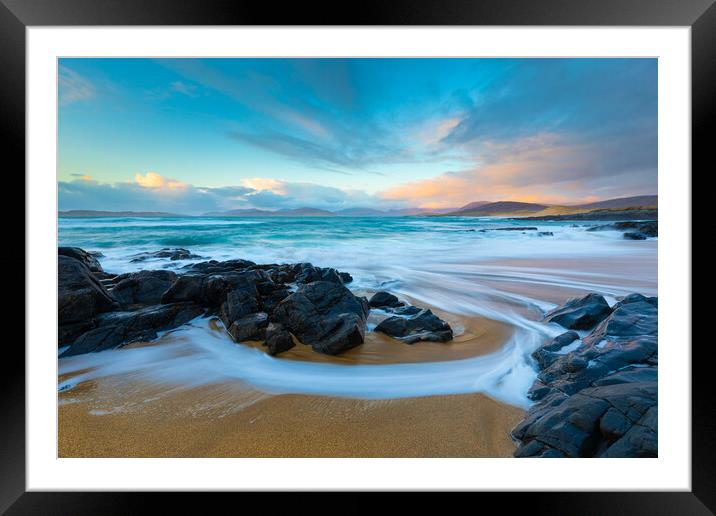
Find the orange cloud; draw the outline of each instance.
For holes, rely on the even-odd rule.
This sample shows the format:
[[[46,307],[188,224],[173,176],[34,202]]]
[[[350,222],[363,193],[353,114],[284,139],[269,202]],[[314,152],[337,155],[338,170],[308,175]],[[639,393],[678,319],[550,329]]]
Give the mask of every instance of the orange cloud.
[[[525,202],[543,202],[556,203],[573,201],[575,197],[564,194],[584,186],[582,181],[585,149],[581,146],[571,144],[548,133],[503,144],[488,142],[482,143],[475,160],[483,159],[485,163],[463,171],[444,173],[434,178],[400,184],[378,194],[382,199],[394,201],[403,201],[425,208],[439,208],[460,206],[475,201],[515,200]]]
[[[154,172],[148,172],[144,175],[137,173],[135,176],[135,182],[140,186],[144,188],[174,190],[183,189],[187,188],[188,184],[172,179],[166,178]]]
[[[279,180],[267,178],[247,178],[240,181],[242,186],[259,191],[269,191],[281,195],[285,195],[285,183]]]

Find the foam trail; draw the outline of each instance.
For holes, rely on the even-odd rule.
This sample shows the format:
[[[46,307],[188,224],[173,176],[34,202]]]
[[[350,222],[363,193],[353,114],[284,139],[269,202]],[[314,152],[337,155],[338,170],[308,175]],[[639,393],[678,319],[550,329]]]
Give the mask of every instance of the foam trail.
[[[296,393],[377,399],[483,392],[499,400],[519,406],[528,405],[524,395],[536,374],[526,357],[540,344],[542,338],[535,333],[518,330],[498,352],[489,355],[458,361],[410,364],[360,365],[341,365],[284,360],[271,357],[253,348],[234,344],[224,333],[210,330],[205,318],[172,333],[172,344],[115,350],[60,359],[60,375],[82,372],[59,385],[59,390],[65,390],[83,381],[114,375],[131,375],[146,381],[191,387],[229,380],[240,380],[270,393]]]

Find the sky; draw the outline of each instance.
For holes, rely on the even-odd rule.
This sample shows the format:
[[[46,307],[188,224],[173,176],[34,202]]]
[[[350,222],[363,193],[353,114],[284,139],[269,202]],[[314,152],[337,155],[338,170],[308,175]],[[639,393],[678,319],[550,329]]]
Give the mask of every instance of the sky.
[[[657,193],[657,59],[424,59],[420,58],[324,59],[107,59],[71,58],[58,62],[58,177],[59,209],[162,211],[189,214],[236,209],[285,209],[308,207],[335,210],[358,207],[382,209],[460,207],[470,202],[507,200],[566,204]]]

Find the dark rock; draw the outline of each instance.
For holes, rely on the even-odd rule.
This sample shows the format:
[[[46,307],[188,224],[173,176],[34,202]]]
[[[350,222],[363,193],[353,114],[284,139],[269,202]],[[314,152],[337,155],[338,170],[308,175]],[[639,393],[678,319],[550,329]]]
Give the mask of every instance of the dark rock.
[[[228,329],[228,332],[234,340],[238,342],[248,340],[264,340],[266,336],[266,328],[268,325],[268,316],[265,312],[260,312],[245,316],[235,320]]]
[[[549,231],[541,231],[537,233],[539,234],[537,235],[542,236],[554,236],[553,232]]]
[[[330,268],[324,268],[320,270],[320,281],[326,281],[336,283],[343,284],[343,281],[340,276],[337,270]]]
[[[88,320],[61,325],[58,328],[58,347],[62,347],[72,343],[83,334],[95,327],[95,323],[94,319],[88,319]]]
[[[571,344],[576,340],[579,339],[579,335],[574,331],[568,331],[556,337],[550,342],[542,346],[532,353],[533,358],[537,361],[541,369],[544,369],[556,361],[560,357],[559,352],[565,347]]]
[[[255,299],[259,294],[257,284],[264,282],[271,282],[270,276],[263,270],[244,270],[239,272],[233,271],[213,272],[206,274],[195,272],[189,272],[178,277],[176,282],[162,295],[162,303],[166,303],[186,301],[192,301],[208,308],[219,308],[226,300],[230,291],[244,291],[242,295],[237,294],[227,308],[232,309],[232,305],[242,302],[247,294]],[[258,311],[258,308],[253,308],[243,313],[230,314],[229,325],[235,317]]]
[[[197,273],[210,274],[226,273],[243,271],[257,265],[253,262],[248,260],[237,259],[219,262],[215,260],[190,264],[183,268],[189,271]]]
[[[523,442],[514,456],[537,456],[547,448],[552,448],[568,457],[598,457],[602,456],[639,457],[656,456],[656,428],[644,427],[646,431],[642,433],[639,427],[642,421],[649,422],[656,412],[657,383],[625,383],[586,389],[567,398],[557,396],[546,410],[542,403],[532,407],[528,412],[524,421],[512,433]],[[529,444],[536,439],[543,448]]]
[[[286,288],[276,288],[268,294],[261,297],[261,304],[263,309],[266,313],[271,314],[278,304],[291,294],[290,289]]]
[[[195,274],[189,273],[179,276],[177,279],[167,291],[162,296],[161,303],[169,303],[186,301],[203,302],[203,294],[202,290],[205,276],[202,274]]]
[[[304,284],[314,282],[320,280],[322,276],[322,272],[320,268],[316,267],[309,263],[305,263],[303,264],[299,264],[300,269],[296,272],[294,282]]]
[[[157,332],[175,328],[202,314],[204,310],[196,304],[190,303],[178,303],[167,305],[157,305],[134,311],[121,311],[102,314],[96,317],[96,328],[85,333],[72,343],[69,349],[62,353],[62,357],[104,350],[117,347],[132,342],[150,340],[157,337]]]
[[[653,302],[633,300],[630,302],[617,304],[609,317],[602,321],[588,336],[583,339],[585,344],[589,346],[597,344],[604,340],[613,341],[629,341],[636,337],[655,337],[658,333],[658,308]]]
[[[204,257],[191,253],[189,250],[181,248],[164,248],[155,252],[146,252],[135,255],[131,261],[135,263],[145,261],[149,259],[160,258],[165,258],[174,261],[178,260],[199,259]]]
[[[453,336],[453,332],[448,323],[436,316],[428,309],[424,309],[416,314],[408,317],[392,316],[384,320],[376,326],[375,331],[381,332],[398,339],[408,344],[412,344],[419,341],[430,341],[445,342],[451,340]]]
[[[363,343],[369,307],[366,298],[358,298],[340,283],[321,281],[315,281],[301,286],[298,290],[287,297],[275,308],[272,317],[272,322],[281,323],[303,343],[312,346],[315,351],[327,354],[337,354]]]
[[[92,319],[96,314],[108,311],[117,307],[117,303],[91,272],[88,267],[78,260],[61,254],[58,258],[58,322],[60,326],[70,323],[84,322]]]
[[[540,457],[561,455],[572,457],[657,457],[657,436],[656,419],[658,364],[658,299],[632,293],[614,306],[613,312],[583,338],[579,347],[570,352],[557,354],[564,344],[576,340],[575,332],[567,332],[534,352],[541,369],[527,396],[538,402],[530,408],[524,419],[513,431],[513,436],[522,442],[514,456],[525,457]]]
[[[601,456],[604,457],[658,457],[658,410],[657,405],[652,405],[638,421],[630,426]]]
[[[623,368],[636,365],[651,365],[651,359],[657,352],[657,340],[655,336],[639,336],[631,340],[621,341],[614,340],[608,341],[600,348],[595,345],[588,345],[585,338],[582,346],[576,351],[563,355],[539,373],[538,377],[541,382],[568,394],[572,394],[591,385],[596,381]]]
[[[538,379],[533,382],[533,384],[528,391],[527,396],[530,399],[534,401],[538,401],[553,393],[558,392],[556,388],[546,385]]]
[[[592,386],[598,386],[611,385],[619,383],[638,383],[657,382],[658,376],[658,367],[643,367],[635,366],[626,368],[608,376],[604,377],[593,382]]]
[[[301,284],[305,284],[317,281],[332,282],[332,283],[343,284],[343,280],[337,270],[332,268],[324,268],[312,266],[311,264],[302,264],[302,269],[295,277],[295,282]]]
[[[147,270],[134,273],[126,274],[120,276],[115,279],[115,285],[111,291],[112,296],[125,307],[129,307],[133,305],[159,304],[163,295],[177,279],[177,275],[173,272],[165,270]]]
[[[403,304],[396,296],[389,293],[385,291],[379,291],[372,296],[369,301],[369,305],[374,308],[390,307],[394,307],[403,306]]]
[[[622,221],[617,223],[595,226],[588,228],[587,231],[624,231],[624,237],[630,239],[642,240],[648,238],[658,236],[658,221]]]
[[[581,298],[573,298],[563,305],[547,313],[544,319],[547,322],[554,322],[568,329],[580,330],[584,330],[592,328],[611,313],[611,309],[605,299],[600,295],[591,293]]]
[[[650,297],[644,296],[640,294],[635,293],[624,297],[614,306],[614,310],[620,306],[627,304],[639,302],[646,302],[658,307],[658,297]]]
[[[315,266],[309,263],[300,263],[288,266],[284,265],[280,266],[277,273],[282,279],[285,278],[284,282],[294,282],[300,284],[305,284],[317,281],[322,281],[343,284],[349,283],[353,281],[352,275],[339,271],[333,268],[323,268]]]
[[[256,287],[255,282],[251,281],[252,277],[241,277],[242,281],[235,284],[234,288],[227,293],[225,300],[221,306],[220,317],[227,328],[235,321],[248,315],[259,311],[258,289]]]
[[[97,258],[103,254],[99,253],[92,253],[76,247],[58,247],[58,256],[65,256],[73,258],[81,262],[92,272],[100,273],[104,272]]]
[[[412,315],[418,314],[421,310],[420,308],[410,305],[406,305],[404,306],[400,306],[392,308],[384,308],[384,310],[388,311],[397,315],[407,316]]]
[[[293,348],[295,344],[288,330],[281,323],[269,323],[269,324],[266,330],[266,339],[265,344],[268,349],[268,354],[273,356]]]

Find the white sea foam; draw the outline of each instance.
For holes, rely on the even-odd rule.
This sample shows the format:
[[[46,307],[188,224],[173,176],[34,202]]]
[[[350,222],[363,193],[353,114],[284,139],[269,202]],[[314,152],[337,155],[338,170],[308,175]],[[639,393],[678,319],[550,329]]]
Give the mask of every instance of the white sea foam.
[[[238,380],[270,393],[297,393],[378,399],[478,392],[483,392],[499,400],[519,406],[527,406],[525,393],[537,375],[527,356],[543,341],[540,334],[518,330],[498,352],[489,355],[458,361],[410,364],[344,365],[294,361],[271,357],[256,349],[233,343],[229,337],[208,327],[207,319],[195,319],[192,324],[173,332],[165,344],[107,351],[60,359],[60,375],[79,373],[58,386],[59,390],[66,390],[83,381],[114,375],[126,375],[146,381],[174,386],[194,387],[223,381]]]

